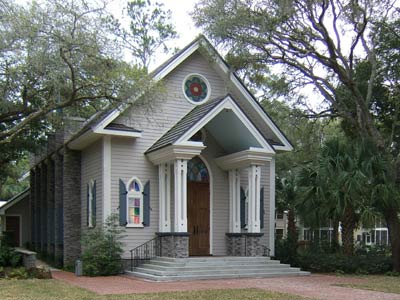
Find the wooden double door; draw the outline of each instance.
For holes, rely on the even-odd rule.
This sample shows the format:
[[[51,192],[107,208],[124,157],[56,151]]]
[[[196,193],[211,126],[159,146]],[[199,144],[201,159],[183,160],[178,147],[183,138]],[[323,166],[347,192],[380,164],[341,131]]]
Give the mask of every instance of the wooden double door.
[[[189,256],[205,256],[210,255],[210,190],[208,182],[190,182],[189,180],[187,188],[188,220],[188,232],[190,233],[189,242]]]

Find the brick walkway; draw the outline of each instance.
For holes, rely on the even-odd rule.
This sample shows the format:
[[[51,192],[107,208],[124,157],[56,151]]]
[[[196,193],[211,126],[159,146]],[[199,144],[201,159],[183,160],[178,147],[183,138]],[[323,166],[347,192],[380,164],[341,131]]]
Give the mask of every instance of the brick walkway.
[[[362,282],[362,279],[345,277],[340,277],[325,275],[315,275],[304,277],[269,278],[247,279],[221,280],[206,280],[178,282],[151,282],[124,276],[96,277],[77,277],[72,273],[61,271],[55,271],[52,273],[54,278],[89,290],[99,294],[123,294],[180,291],[199,290],[222,289],[257,288],[272,291],[288,293],[322,300],[336,300],[340,299],[353,300],[400,300],[400,295],[333,286],[334,284],[347,283],[355,283]]]

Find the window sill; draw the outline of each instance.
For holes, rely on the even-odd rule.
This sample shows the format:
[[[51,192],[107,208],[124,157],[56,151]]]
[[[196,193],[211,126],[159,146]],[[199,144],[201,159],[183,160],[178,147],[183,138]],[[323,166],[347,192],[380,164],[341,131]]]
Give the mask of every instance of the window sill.
[[[141,224],[128,224],[127,223],[126,228],[142,228],[145,227]]]

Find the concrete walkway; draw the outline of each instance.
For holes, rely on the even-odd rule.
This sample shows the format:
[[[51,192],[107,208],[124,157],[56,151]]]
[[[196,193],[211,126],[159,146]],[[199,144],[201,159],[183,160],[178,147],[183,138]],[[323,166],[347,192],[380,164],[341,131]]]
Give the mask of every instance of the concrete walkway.
[[[124,294],[143,293],[198,290],[255,288],[298,295],[314,299],[327,300],[336,300],[340,299],[353,300],[400,300],[400,295],[341,287],[333,286],[334,284],[349,283],[358,283],[363,282],[363,279],[325,275],[314,275],[303,277],[268,278],[248,279],[220,280],[207,280],[176,282],[151,282],[124,276],[96,277],[77,277],[72,273],[61,271],[52,271],[53,278],[54,278],[68,283],[94,292],[98,294]]]

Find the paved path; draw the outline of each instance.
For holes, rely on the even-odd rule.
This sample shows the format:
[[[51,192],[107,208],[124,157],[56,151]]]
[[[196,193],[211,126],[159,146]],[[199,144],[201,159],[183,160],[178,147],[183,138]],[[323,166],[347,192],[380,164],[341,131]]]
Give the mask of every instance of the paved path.
[[[95,277],[77,277],[72,273],[61,271],[54,271],[52,274],[54,278],[89,290],[99,294],[125,294],[159,292],[199,290],[222,289],[257,288],[272,291],[281,292],[298,295],[314,299],[327,300],[400,300],[400,295],[333,286],[334,284],[363,282],[363,279],[325,275],[314,275],[303,277],[268,278],[248,279],[206,280],[175,282],[152,282],[125,276]]]

